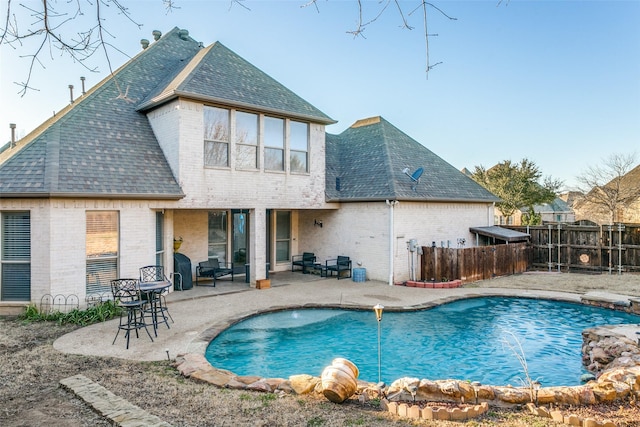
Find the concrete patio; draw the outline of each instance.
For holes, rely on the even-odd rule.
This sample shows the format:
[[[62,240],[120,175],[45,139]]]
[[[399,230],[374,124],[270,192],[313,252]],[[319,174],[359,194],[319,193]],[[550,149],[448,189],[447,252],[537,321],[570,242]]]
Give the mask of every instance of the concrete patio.
[[[241,319],[261,312],[290,307],[319,306],[370,309],[379,302],[388,310],[418,309],[465,297],[499,295],[538,297],[579,302],[581,295],[563,292],[482,288],[428,289],[389,285],[379,281],[354,282],[350,279],[322,278],[317,275],[286,272],[271,273],[271,288],[261,290],[250,287],[241,276],[232,281],[228,279],[218,280],[216,287],[194,285],[192,289],[172,292],[167,298],[168,307],[175,323],[170,323],[170,330],[160,324],[158,335],[153,342],[142,331],[139,338],[132,337],[129,349],[125,349],[125,341],[122,332],[113,346],[112,344],[117,328],[118,319],[81,328],[54,341],[54,348],[65,353],[93,356],[113,357],[144,361],[173,360],[178,354],[193,353],[203,354],[210,340],[220,331]]]

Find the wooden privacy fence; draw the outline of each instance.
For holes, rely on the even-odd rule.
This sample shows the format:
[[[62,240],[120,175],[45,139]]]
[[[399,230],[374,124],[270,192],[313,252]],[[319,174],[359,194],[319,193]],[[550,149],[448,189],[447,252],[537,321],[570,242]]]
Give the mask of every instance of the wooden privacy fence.
[[[560,224],[551,225],[522,227],[511,226],[507,228],[531,234],[532,256],[532,268],[562,271],[576,271],[607,272],[617,274],[624,272],[640,272],[640,224],[618,224],[597,226],[588,226]]]
[[[439,282],[460,279],[465,283],[500,276],[526,272],[530,267],[531,247],[526,243],[510,244],[462,248],[422,247],[423,253],[421,260],[421,280]]]

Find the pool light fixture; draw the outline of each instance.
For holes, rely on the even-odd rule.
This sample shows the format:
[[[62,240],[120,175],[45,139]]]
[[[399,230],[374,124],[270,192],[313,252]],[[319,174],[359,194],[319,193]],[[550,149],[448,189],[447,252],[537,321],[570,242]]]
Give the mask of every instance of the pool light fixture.
[[[382,319],[383,314],[384,306],[378,303],[373,308],[374,311],[376,316],[377,321],[380,322]]]
[[[373,308],[375,313],[378,326],[377,345],[378,343],[378,384],[382,383],[381,382],[381,322],[383,314],[384,306],[378,303]]]

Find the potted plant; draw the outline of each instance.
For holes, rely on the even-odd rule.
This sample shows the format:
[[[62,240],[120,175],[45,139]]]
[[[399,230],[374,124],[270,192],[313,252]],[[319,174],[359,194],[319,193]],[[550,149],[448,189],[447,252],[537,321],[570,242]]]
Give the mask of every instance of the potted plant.
[[[174,252],[178,252],[179,248],[180,248],[182,243],[183,243],[183,239],[180,235],[178,238],[174,238],[173,242]]]

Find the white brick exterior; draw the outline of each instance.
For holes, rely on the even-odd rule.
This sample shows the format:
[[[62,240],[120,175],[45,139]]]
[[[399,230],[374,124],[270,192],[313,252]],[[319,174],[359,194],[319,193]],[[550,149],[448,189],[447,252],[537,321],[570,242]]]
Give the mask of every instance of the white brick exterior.
[[[455,246],[462,237],[468,247],[474,243],[468,227],[493,225],[493,205],[484,203],[439,203],[401,202],[393,206],[393,223],[389,222],[392,207],[386,201],[331,204],[325,202],[325,125],[310,123],[309,173],[273,172],[260,168],[251,171],[234,169],[235,146],[230,142],[230,166],[225,168],[204,167],[203,104],[181,99],[167,104],[149,113],[148,118],[170,166],[185,195],[182,199],[174,201],[84,199],[0,199],[0,210],[28,210],[31,214],[31,302],[39,304],[44,294],[77,295],[82,305],[86,296],[86,212],[90,210],[118,211],[120,224],[119,259],[119,276],[137,278],[140,266],[155,264],[156,211],[164,211],[165,272],[173,271],[173,236],[184,238],[180,252],[191,259],[193,272],[198,262],[208,258],[208,211],[245,209],[249,216],[249,242],[247,262],[251,265],[251,284],[266,276],[265,265],[269,261],[272,271],[290,270],[290,261],[275,264],[266,254],[276,254],[275,239],[271,238],[272,246],[268,252],[265,243],[274,233],[275,225],[267,211],[291,210],[291,254],[313,251],[322,262],[340,255],[352,257],[354,267],[366,267],[368,279],[397,282],[410,279],[411,259],[406,242],[415,238],[420,246],[436,245]],[[420,275],[419,258],[414,258],[415,277]],[[259,145],[259,165],[263,164],[263,146]],[[289,159],[289,144],[285,144],[285,159]],[[235,133],[232,109],[231,134]],[[324,226],[314,225],[318,219]]]
[[[360,266],[366,268],[367,279],[389,281],[390,214],[391,207],[384,201],[377,202],[343,203],[339,210],[318,212],[300,211],[298,253],[305,251],[314,252],[322,262],[340,255],[351,256],[354,269]],[[484,203],[444,203],[400,202],[393,207],[393,282],[407,281],[410,277],[411,258],[406,243],[411,239],[416,239],[419,246],[429,246],[434,242],[438,245],[457,247],[458,239],[465,239],[465,246],[475,246],[474,235],[468,231],[470,227],[493,225],[493,205]],[[419,260],[414,254],[414,265],[416,278],[420,275]],[[315,219],[321,219],[323,223],[322,229],[313,225]]]
[[[120,277],[138,278],[139,268],[145,265],[155,264],[155,212],[162,209],[166,202],[161,206],[155,202],[143,201],[119,201],[96,199],[54,199],[48,200],[34,199],[14,200],[0,199],[0,211],[29,211],[31,222],[31,302],[39,306],[43,296],[47,294],[68,296],[75,293],[82,306],[85,302],[86,292],[86,211],[118,211],[120,224],[119,255],[118,263]],[[164,263],[168,271],[173,271],[172,242],[172,226],[171,215],[165,214],[165,238],[164,245],[166,252]],[[0,308],[6,303],[0,302]]]

